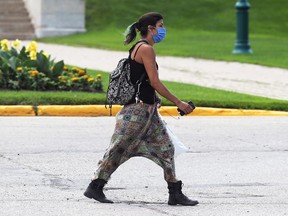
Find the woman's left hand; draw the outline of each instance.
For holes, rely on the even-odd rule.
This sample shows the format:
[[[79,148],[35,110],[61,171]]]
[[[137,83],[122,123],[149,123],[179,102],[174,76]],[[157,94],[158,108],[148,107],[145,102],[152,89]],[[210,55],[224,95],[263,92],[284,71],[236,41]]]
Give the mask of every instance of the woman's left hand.
[[[194,109],[187,103],[182,101],[180,101],[180,102],[176,104],[179,109],[183,111],[186,115],[192,112],[193,112]]]

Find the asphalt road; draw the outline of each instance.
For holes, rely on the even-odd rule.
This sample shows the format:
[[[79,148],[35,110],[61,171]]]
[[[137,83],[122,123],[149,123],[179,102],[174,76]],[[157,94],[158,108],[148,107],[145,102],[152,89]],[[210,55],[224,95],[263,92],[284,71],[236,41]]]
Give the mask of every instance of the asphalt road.
[[[172,206],[167,205],[168,192],[161,168],[144,158],[133,158],[121,166],[113,175],[107,186],[106,196],[115,201],[115,204],[103,204],[87,199],[82,195],[87,186],[99,160],[107,147],[114,128],[115,117],[0,117],[0,216],[63,215],[131,216],[139,215],[144,216],[209,215],[226,216],[249,215],[253,216],[262,215],[277,216],[288,215],[288,117],[182,117],[178,120],[172,117],[164,117],[170,127],[189,148],[189,152],[179,155],[176,159],[177,176],[184,182],[183,192],[190,197],[198,200],[200,204],[194,207]]]

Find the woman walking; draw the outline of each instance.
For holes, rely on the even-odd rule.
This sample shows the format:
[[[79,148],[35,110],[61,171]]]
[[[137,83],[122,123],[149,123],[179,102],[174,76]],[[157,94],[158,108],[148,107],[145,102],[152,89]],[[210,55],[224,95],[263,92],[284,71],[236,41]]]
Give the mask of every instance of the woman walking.
[[[116,124],[114,132],[112,136],[110,145],[103,158],[99,163],[98,168],[92,180],[84,194],[86,197],[91,198],[103,203],[114,203],[107,198],[103,192],[103,188],[114,171],[123,163],[132,157],[139,156],[145,157],[153,161],[164,169],[164,178],[168,185],[169,193],[168,205],[186,205],[193,206],[198,204],[198,201],[190,199],[182,193],[182,182],[176,178],[174,159],[174,146],[167,132],[165,125],[161,119],[157,110],[159,101],[156,92],[175,104],[181,110],[186,114],[192,113],[193,109],[189,104],[180,100],[167,89],[159,79],[158,72],[158,66],[156,62],[156,56],[153,48],[154,44],[162,41],[166,34],[162,15],[155,12],[150,12],[142,16],[139,20],[128,27],[126,33],[125,46],[135,40],[138,31],[141,37],[139,41],[133,45],[129,52],[129,57],[131,72],[131,81],[135,84],[144,73],[144,78],[140,86],[140,95],[134,98],[123,107],[116,116]]]

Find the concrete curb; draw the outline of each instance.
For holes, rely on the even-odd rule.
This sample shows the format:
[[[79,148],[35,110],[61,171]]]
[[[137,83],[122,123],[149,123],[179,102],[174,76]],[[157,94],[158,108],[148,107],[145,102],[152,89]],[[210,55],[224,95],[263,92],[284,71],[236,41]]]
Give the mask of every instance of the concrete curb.
[[[110,116],[110,109],[105,107],[104,105],[73,105],[75,106],[67,105],[54,105],[48,106],[0,106],[0,116],[92,116]],[[229,109],[213,108],[197,107],[194,112],[187,116],[288,116],[288,112],[277,111],[255,110]],[[179,116],[176,106],[164,106],[159,109],[160,114],[163,116]],[[111,111],[111,115],[115,116],[122,107],[118,105],[114,105]]]
[[[35,112],[33,108],[33,106],[0,106],[0,116],[35,116]]]

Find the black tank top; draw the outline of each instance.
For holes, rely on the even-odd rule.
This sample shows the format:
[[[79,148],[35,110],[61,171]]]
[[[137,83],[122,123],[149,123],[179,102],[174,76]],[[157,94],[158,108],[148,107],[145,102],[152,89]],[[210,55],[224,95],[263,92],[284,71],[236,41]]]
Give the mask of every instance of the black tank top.
[[[135,61],[135,57],[139,48],[142,45],[138,46],[134,56],[134,60],[131,59],[131,54],[133,50],[138,43],[148,43],[145,41],[138,41],[129,51],[129,56],[131,75],[131,81],[134,85],[139,80],[143,73],[144,74],[145,74],[140,87],[140,93],[139,98],[144,102],[142,103],[150,104],[154,104],[155,102],[155,97],[156,93],[153,87],[149,84],[149,80],[144,64],[139,63]],[[127,103],[130,104],[135,103],[135,96]]]

